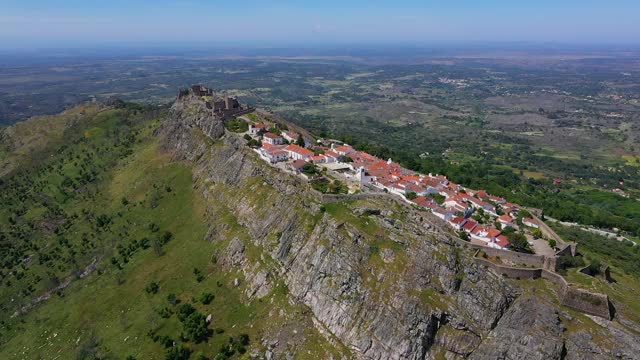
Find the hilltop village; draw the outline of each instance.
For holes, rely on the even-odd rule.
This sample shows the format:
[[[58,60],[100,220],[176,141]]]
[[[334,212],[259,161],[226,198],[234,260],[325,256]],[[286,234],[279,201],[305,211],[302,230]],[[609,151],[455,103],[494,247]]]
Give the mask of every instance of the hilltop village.
[[[320,190],[333,188],[343,192],[353,193],[367,191],[380,191],[396,195],[406,202],[428,210],[454,228],[464,239],[494,248],[503,249],[511,247],[511,242],[506,234],[513,234],[516,229],[524,230],[533,237],[539,235],[539,221],[518,205],[508,202],[503,198],[491,195],[483,190],[473,190],[451,182],[444,175],[420,174],[402,167],[391,159],[385,160],[355,149],[351,145],[327,139],[319,139],[314,143],[307,140],[301,142],[298,134],[283,131],[278,135],[272,132],[275,126],[263,123],[250,123],[249,128],[249,135],[262,145],[255,150],[263,160],[275,165],[282,164],[282,168],[300,175],[312,182]],[[315,184],[329,184],[320,187]]]
[[[249,145],[264,161],[281,170],[292,173],[308,181],[313,188],[322,193],[329,194],[385,193],[397,196],[399,200],[430,212],[450,226],[460,238],[471,243],[490,248],[521,251],[548,256],[555,254],[557,245],[561,245],[562,240],[527,209],[481,190],[470,189],[450,181],[443,174],[420,174],[405,168],[391,159],[382,159],[368,153],[357,150],[350,145],[333,139],[316,138],[302,129],[282,121],[277,121],[251,107],[241,105],[235,97],[217,94],[201,84],[180,91],[178,98],[191,94],[203,99],[214,117],[224,120],[227,129],[244,137]]]
[[[455,235],[450,240],[474,250],[473,262],[490,269],[498,275],[518,279],[546,279],[557,285],[560,303],[584,313],[610,319],[615,312],[607,294],[591,292],[566,281],[557,271],[578,255],[576,244],[565,242],[537,216],[541,210],[525,208],[482,190],[471,189],[455,183],[442,174],[421,174],[403,167],[391,159],[381,159],[338,140],[316,137],[304,129],[273,114],[239,104],[236,98],[226,95],[221,96],[200,84],[180,92],[178,98],[187,96],[203,102],[207,111],[224,126],[223,133],[244,138],[246,146],[268,165],[298,177],[318,193],[322,202],[382,196],[431,213],[447,225]],[[608,265],[602,271],[603,281],[612,282]],[[585,273],[588,266],[579,271]],[[199,121],[205,121],[198,115]]]

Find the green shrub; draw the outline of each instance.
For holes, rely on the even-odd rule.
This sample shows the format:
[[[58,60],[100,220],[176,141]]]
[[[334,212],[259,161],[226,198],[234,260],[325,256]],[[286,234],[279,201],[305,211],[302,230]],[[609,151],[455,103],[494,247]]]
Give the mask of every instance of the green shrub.
[[[242,120],[238,119],[233,119],[231,120],[225,121],[225,128],[230,131],[233,132],[238,133],[242,133],[248,131],[248,123]]]
[[[179,345],[177,346],[171,347],[167,349],[165,359],[168,360],[187,360],[189,359],[191,354],[191,350],[188,348],[183,346],[183,345]]]
[[[155,294],[158,292],[159,288],[159,284],[156,282],[151,282],[145,287],[145,291],[150,294]]]
[[[207,305],[211,303],[215,297],[212,293],[203,293],[200,297],[200,302],[203,304]]]

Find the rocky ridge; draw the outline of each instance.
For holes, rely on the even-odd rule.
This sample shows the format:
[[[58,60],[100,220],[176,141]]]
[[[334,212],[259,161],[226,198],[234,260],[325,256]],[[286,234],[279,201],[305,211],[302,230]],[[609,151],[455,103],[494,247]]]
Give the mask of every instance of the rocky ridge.
[[[229,230],[230,224],[220,220],[228,213],[249,236],[233,238],[215,257],[220,265],[229,271],[237,271],[243,275],[236,285],[244,287],[247,301],[261,298],[273,290],[277,283],[284,281],[290,300],[305,305],[314,324],[324,336],[344,349],[342,358],[373,359],[433,359],[437,358],[508,359],[566,359],[609,358],[636,359],[640,353],[640,340],[616,323],[605,321],[599,325],[586,316],[567,312],[560,307],[552,291],[538,290],[497,276],[485,268],[473,263],[471,250],[458,246],[432,216],[381,198],[323,205],[305,184],[266,165],[244,146],[244,140],[232,134],[225,134],[224,124],[210,115],[203,103],[195,97],[186,97],[176,102],[159,132],[165,148],[178,160],[192,161],[194,166],[194,183],[208,203],[209,241],[219,241]],[[263,356],[269,358],[285,357],[296,345],[280,338]],[[578,331],[568,329],[566,322],[582,323]],[[619,340],[595,341],[617,332]]]

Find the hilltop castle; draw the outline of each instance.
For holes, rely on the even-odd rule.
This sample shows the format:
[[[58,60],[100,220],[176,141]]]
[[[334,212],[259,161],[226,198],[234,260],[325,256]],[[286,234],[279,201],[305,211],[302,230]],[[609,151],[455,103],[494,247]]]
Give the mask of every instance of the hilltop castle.
[[[225,94],[221,96],[215,93],[212,89],[208,88],[203,85],[194,85],[189,88],[179,90],[178,99],[190,95],[201,98],[205,101],[207,109],[211,110],[213,115],[218,118],[224,120],[248,113],[254,110],[254,108],[249,106],[240,104],[236,97]]]

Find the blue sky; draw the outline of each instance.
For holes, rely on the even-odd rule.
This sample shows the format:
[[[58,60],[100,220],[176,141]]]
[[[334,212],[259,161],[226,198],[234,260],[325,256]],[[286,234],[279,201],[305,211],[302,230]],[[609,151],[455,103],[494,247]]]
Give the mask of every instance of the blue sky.
[[[0,47],[42,47],[79,46],[101,44],[119,44],[232,43],[276,45],[326,43],[417,43],[439,41],[520,41],[578,43],[640,43],[640,0],[436,0],[432,1],[330,0],[302,1],[267,0],[224,1],[184,0],[127,1],[119,0],[0,0]]]

